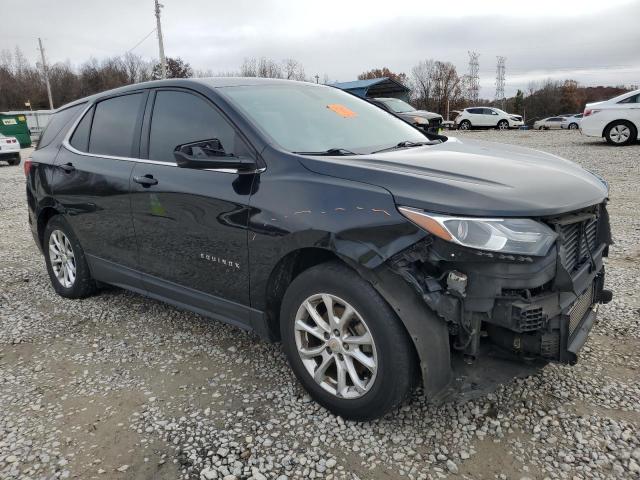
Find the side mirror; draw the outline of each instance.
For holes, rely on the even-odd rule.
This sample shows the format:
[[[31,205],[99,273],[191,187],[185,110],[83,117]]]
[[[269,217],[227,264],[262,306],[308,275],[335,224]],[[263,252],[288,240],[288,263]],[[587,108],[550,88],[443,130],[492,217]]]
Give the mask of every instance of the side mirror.
[[[209,139],[176,146],[174,150],[174,154],[178,167],[194,169],[224,169],[247,170],[255,170],[256,166],[256,162],[252,159],[244,157],[239,157],[225,152],[219,139]]]

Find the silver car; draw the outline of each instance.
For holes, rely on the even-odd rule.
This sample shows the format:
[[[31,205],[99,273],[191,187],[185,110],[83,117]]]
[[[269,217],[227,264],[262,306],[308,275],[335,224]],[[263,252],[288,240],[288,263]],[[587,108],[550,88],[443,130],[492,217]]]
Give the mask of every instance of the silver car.
[[[561,123],[561,128],[564,129],[574,130],[579,128],[581,119],[584,115],[581,113],[573,115],[564,117]]]
[[[555,117],[550,117],[539,120],[534,122],[533,129],[537,130],[541,130],[560,129],[564,117],[557,116]]]

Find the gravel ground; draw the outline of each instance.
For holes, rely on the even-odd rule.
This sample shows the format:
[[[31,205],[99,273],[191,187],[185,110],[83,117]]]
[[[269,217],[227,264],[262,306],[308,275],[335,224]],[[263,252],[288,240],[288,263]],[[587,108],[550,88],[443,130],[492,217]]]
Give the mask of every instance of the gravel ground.
[[[0,165],[0,227],[4,240],[0,255],[0,478],[60,478],[257,479],[313,478],[336,479],[434,479],[447,477],[473,479],[640,478],[640,356],[640,304],[637,295],[640,285],[640,193],[640,145],[616,149],[574,132],[513,132],[483,131],[459,135],[539,148],[569,158],[604,176],[611,184],[610,214],[616,243],[607,262],[608,286],[616,292],[613,302],[601,308],[600,319],[575,367],[548,365],[539,374],[504,386],[483,398],[458,405],[428,406],[417,392],[409,402],[384,419],[360,425],[334,416],[312,402],[292,376],[279,346],[260,342],[255,336],[125,291],[110,289],[83,301],[64,300],[54,294],[27,225],[22,168]]]

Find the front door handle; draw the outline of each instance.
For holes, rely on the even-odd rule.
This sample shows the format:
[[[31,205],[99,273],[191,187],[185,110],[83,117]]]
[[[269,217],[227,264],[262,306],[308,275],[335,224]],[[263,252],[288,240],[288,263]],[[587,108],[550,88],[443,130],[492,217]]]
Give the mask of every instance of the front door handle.
[[[158,184],[158,180],[154,178],[151,174],[147,174],[143,176],[134,176],[133,178],[134,182],[140,184],[144,187],[150,187],[150,186]]]
[[[67,164],[62,164],[58,166],[67,173],[70,173],[76,170],[72,163],[65,163]]]

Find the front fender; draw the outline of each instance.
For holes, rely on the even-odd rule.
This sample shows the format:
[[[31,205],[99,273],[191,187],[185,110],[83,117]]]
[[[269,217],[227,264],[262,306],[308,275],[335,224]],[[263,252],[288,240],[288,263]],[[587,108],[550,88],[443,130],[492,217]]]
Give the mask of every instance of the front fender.
[[[453,378],[448,329],[445,322],[429,309],[423,300],[416,292],[404,279],[385,264],[381,265],[374,269],[365,269],[355,264],[351,264],[360,274],[364,278],[369,281],[378,292],[394,310],[405,327],[413,342],[420,364],[425,396],[431,401],[437,402],[444,395]]]

